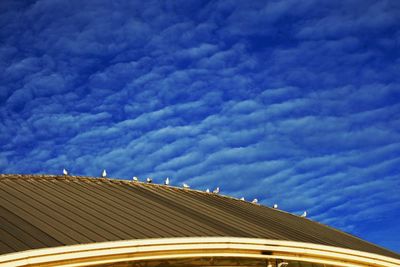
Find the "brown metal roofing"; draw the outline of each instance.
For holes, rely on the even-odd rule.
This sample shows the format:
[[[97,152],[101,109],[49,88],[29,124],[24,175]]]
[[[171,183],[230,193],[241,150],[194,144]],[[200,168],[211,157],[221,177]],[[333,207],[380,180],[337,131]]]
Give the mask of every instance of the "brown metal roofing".
[[[347,248],[400,258],[400,255],[369,243],[358,238],[310,220],[271,208],[215,194],[161,185],[110,179],[68,176],[30,175],[0,175],[0,254],[39,248],[97,242],[149,238],[222,236],[259,238],[305,242]]]

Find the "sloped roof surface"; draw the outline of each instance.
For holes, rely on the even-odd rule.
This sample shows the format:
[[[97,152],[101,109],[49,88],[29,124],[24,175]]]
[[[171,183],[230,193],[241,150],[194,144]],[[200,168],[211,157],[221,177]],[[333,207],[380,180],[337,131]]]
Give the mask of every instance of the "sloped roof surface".
[[[28,175],[0,175],[0,254],[39,248],[98,242],[149,238],[222,236],[260,238],[306,242],[347,248],[399,258],[398,254],[379,247],[350,235],[307,219],[259,205],[215,194],[160,185],[109,179],[68,176]]]

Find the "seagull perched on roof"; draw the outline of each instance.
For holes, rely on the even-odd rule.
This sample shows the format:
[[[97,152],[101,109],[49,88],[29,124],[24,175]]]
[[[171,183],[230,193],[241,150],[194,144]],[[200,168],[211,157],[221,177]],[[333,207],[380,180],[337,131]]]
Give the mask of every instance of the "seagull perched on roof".
[[[102,171],[102,175],[101,173],[102,178],[105,178],[107,175],[107,173],[105,169]]]
[[[220,188],[218,186],[214,191],[213,189],[213,193],[218,194],[220,192]]]
[[[63,174],[66,175],[68,175],[69,174],[67,170],[64,168],[63,170]]]
[[[257,204],[258,203],[258,199],[256,198],[254,199],[253,199],[252,203]]]
[[[273,207],[274,209],[278,209],[278,204],[274,204]]]
[[[307,211],[304,211],[302,215],[299,217],[306,217],[307,215]]]
[[[245,198],[243,197],[241,197],[240,200],[245,201]]]
[[[190,186],[188,184],[184,183],[183,184],[183,188],[190,188]]]
[[[206,190],[207,193],[210,193],[210,189],[208,187]]]
[[[164,183],[165,185],[169,185],[170,184],[170,180],[169,177],[167,177]]]
[[[138,177],[135,176],[131,179],[136,182],[139,181]]]
[[[152,183],[152,178],[151,177],[147,177],[146,179],[147,183]]]

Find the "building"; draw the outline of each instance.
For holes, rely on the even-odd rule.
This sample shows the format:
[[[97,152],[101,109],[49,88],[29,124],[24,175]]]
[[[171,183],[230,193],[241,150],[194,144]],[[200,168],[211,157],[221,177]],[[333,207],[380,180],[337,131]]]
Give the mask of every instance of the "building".
[[[0,175],[0,266],[107,266],[111,267],[146,266],[225,266],[316,267],[350,266],[357,267],[376,266],[394,267],[400,265],[400,255],[340,231],[302,217],[260,205],[221,195],[176,187],[113,179],[69,176],[34,175]]]

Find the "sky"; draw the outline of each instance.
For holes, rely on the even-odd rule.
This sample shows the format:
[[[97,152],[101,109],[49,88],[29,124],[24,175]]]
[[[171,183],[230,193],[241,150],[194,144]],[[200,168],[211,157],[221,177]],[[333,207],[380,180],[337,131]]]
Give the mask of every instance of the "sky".
[[[157,184],[169,176],[173,185],[181,186],[183,182],[198,190],[220,186],[222,194],[251,200],[255,197],[264,205],[278,204],[280,209],[297,214],[307,211],[310,219],[335,227],[400,253],[400,0],[297,1],[293,0],[269,1],[197,1],[45,0],[0,0],[0,173],[34,173],[61,174],[64,167],[75,175],[99,176],[104,168],[110,177],[124,179],[152,177]]]

